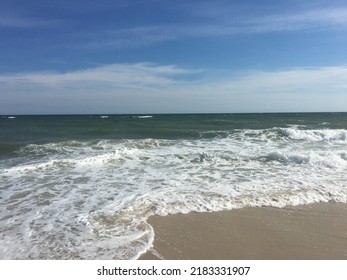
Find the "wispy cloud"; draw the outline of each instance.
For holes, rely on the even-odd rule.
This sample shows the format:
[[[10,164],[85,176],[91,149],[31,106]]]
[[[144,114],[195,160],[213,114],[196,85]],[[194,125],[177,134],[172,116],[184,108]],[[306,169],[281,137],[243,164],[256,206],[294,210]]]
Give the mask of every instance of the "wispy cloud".
[[[345,96],[347,93],[347,66],[337,66],[335,67],[295,68],[286,70],[270,71],[249,71],[235,75],[227,75],[218,81],[211,81],[202,84],[196,87],[192,92],[199,92],[201,98],[209,97],[209,106],[219,108],[219,111],[234,112],[300,111],[347,111],[347,100]]]
[[[5,75],[0,75],[0,85],[2,89],[0,93],[1,114],[21,112],[52,113],[88,113],[103,112],[124,113],[147,112],[151,113],[160,112],[253,112],[276,111],[345,111],[347,107],[347,100],[344,96],[347,92],[347,66],[305,68],[296,68],[278,71],[250,71],[242,73],[225,73],[222,77],[212,79],[212,75],[200,75],[200,70],[185,69],[172,65],[158,65],[146,63],[136,64],[115,64],[66,73],[32,73]]]
[[[155,105],[167,89],[176,88],[178,83],[185,83],[178,77],[196,74],[195,70],[184,69],[171,65],[157,65],[149,63],[138,63],[136,64],[115,64],[64,73],[58,73],[40,72],[0,75],[0,114],[15,113],[87,113],[110,112],[122,113],[135,111],[142,112],[141,108],[148,108]]]
[[[341,8],[332,8],[301,11],[287,12],[267,14],[260,16],[256,16],[244,14],[238,17],[237,16],[229,17],[225,16],[221,18],[218,14],[214,13],[215,18],[211,16],[208,21],[202,21],[198,19],[192,20],[188,22],[184,22],[161,25],[145,25],[105,31],[91,36],[98,39],[86,45],[90,47],[121,48],[126,47],[147,45],[163,41],[175,40],[185,38],[191,38],[224,36],[244,34],[251,34],[275,32],[284,32],[314,30],[313,31],[325,30],[333,28],[347,28],[347,8],[343,7]]]
[[[245,24],[245,30],[251,32],[262,32],[283,31],[306,30],[316,30],[322,28],[329,28],[339,26],[347,27],[347,8],[341,8],[339,9],[335,8],[333,9],[326,9],[312,10],[291,14],[288,13],[271,15],[260,17],[249,20],[247,24]]]
[[[148,26],[133,27],[121,29],[116,29],[112,30],[104,31],[100,33],[91,35],[89,33],[87,36],[90,43],[84,44],[89,48],[125,48],[129,47],[136,46],[136,47],[155,43],[163,41],[173,40],[178,38],[183,35],[179,30],[180,27],[177,25],[160,25],[152,26],[148,25]],[[93,39],[97,38],[97,40]]]
[[[339,26],[347,27],[347,7],[340,7],[338,8],[333,8],[315,9],[300,11],[295,11],[285,12],[287,11],[269,13],[258,16],[251,14],[244,13],[239,16],[227,17],[221,18],[217,16],[215,18],[215,22],[218,22],[218,25],[221,31],[220,33],[215,33],[216,30],[209,31],[208,28],[206,35],[221,34],[250,33],[282,31],[305,30],[325,28],[331,28]]]
[[[166,65],[162,66],[150,63],[137,63],[135,64],[114,64],[63,73],[41,72],[27,73],[9,74],[0,76],[0,84],[4,87],[16,89],[25,88],[27,90],[40,88],[49,91],[61,91],[67,88],[69,89],[73,88],[85,91],[97,90],[98,91],[123,88],[132,89],[139,89],[149,88],[154,89],[166,86],[170,86],[175,83],[177,77],[192,74],[198,71],[180,68],[173,65]]]
[[[343,66],[337,66],[335,67],[296,68],[278,71],[252,71],[238,75],[231,79],[231,81],[224,84],[224,87],[236,92],[247,92],[268,93],[283,94],[287,93],[308,94],[317,94],[344,93],[347,88],[347,81],[345,78],[347,74],[347,67]]]

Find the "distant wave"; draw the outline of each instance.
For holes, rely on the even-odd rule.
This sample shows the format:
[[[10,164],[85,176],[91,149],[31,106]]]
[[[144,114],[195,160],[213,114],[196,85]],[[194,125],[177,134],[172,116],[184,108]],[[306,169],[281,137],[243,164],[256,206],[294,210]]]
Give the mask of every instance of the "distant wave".
[[[154,116],[150,115],[144,115],[140,116],[133,116],[133,118],[137,118],[142,119],[151,118]]]

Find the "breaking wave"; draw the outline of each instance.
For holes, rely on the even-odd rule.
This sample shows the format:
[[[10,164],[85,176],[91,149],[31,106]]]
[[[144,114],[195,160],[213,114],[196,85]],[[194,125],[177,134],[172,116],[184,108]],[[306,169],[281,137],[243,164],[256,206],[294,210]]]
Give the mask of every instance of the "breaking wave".
[[[146,220],[151,215],[166,215],[176,213],[215,211],[253,206],[268,206],[281,207],[323,201],[347,202],[346,169],[347,165],[346,140],[346,130],[336,129],[308,130],[304,126],[253,130],[249,129],[237,129],[229,131],[207,131],[192,139],[151,139],[80,141],[75,140],[41,144],[33,144],[12,148],[16,156],[11,160],[0,160],[1,195],[0,200],[5,207],[1,214],[0,222],[2,229],[0,247],[2,259],[40,259],[44,258],[79,259],[133,259],[150,247],[154,237],[153,230]]]

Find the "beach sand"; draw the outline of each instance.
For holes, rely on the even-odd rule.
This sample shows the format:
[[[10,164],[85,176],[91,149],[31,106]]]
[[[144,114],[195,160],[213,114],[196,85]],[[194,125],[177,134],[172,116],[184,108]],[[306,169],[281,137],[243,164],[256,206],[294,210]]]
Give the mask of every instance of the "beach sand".
[[[347,204],[341,203],[317,203],[308,205],[282,208],[262,207],[237,209],[226,211],[207,213],[198,213],[180,214],[165,216],[153,216],[149,218],[149,223],[153,226],[155,233],[154,247],[139,258],[141,259],[183,259],[248,259],[255,260],[262,259],[275,260],[292,259],[296,260],[307,259],[347,259]]]

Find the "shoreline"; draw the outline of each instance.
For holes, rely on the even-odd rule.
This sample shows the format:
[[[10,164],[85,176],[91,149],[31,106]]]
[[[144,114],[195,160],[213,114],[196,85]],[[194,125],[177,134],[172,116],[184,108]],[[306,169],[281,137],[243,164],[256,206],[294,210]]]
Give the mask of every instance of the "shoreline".
[[[197,259],[225,260],[229,259],[252,260],[264,259],[269,260],[299,260],[310,259],[314,260],[335,259],[347,259],[347,203],[332,203],[319,203],[281,208],[265,207],[243,208],[217,212],[180,214],[165,216],[152,216],[148,220],[155,232],[153,247],[139,257],[138,260],[154,260],[163,259],[174,260]]]

